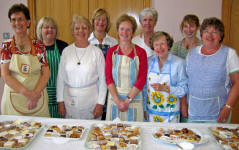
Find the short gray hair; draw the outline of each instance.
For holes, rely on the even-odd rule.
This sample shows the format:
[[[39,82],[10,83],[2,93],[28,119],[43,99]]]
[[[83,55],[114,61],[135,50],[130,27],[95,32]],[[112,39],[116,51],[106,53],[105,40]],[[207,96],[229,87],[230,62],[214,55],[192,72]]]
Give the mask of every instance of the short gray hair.
[[[43,40],[42,33],[42,26],[45,24],[50,24],[54,26],[56,30],[56,38],[58,34],[58,27],[55,21],[52,17],[46,16],[47,17],[42,17],[39,21],[37,25],[37,35],[38,39]]]
[[[158,14],[157,10],[156,10],[153,8],[146,8],[142,10],[139,15],[139,19],[140,23],[142,19],[144,16],[152,16],[156,24],[158,19]]]

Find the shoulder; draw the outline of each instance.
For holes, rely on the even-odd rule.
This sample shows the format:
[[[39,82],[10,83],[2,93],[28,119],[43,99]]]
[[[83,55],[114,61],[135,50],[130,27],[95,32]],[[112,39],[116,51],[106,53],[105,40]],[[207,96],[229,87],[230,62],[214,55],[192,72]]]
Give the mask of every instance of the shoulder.
[[[177,64],[181,65],[185,64],[185,60],[171,53],[169,53],[169,58],[171,63],[172,61],[172,64]]]
[[[140,42],[141,40],[141,39],[140,35],[135,36],[132,40],[132,42],[136,44]]]
[[[95,38],[93,32],[92,32],[89,37],[88,40],[89,41],[93,40]]]
[[[74,43],[73,43],[69,45],[63,49],[62,55],[64,55],[68,53],[72,53],[69,51],[73,51],[71,50],[74,49]]]
[[[136,44],[135,45],[135,46],[137,53],[144,55],[145,54],[146,56],[146,54],[145,50]]]
[[[63,47],[67,47],[68,45],[69,44],[64,41],[57,39],[56,40],[57,45]]]
[[[8,40],[2,42],[1,45],[1,49],[5,49],[3,50],[9,49],[10,45],[11,47],[12,39],[8,39]]]
[[[35,38],[32,38],[32,44],[33,44],[35,48],[41,48],[39,49],[45,48],[45,46],[43,42],[42,41]]]

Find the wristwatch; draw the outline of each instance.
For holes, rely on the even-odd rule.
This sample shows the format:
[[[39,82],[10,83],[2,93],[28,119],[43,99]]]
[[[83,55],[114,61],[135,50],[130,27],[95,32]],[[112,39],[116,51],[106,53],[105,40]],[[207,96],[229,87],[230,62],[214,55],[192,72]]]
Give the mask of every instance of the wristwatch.
[[[128,95],[127,97],[131,103],[132,99],[133,101],[133,98],[130,98]]]

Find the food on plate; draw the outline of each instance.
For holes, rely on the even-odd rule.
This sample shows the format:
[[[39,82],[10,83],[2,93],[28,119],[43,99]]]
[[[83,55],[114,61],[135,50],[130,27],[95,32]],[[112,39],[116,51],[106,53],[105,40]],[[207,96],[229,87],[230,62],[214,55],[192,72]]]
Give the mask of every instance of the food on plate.
[[[44,135],[46,137],[56,137],[67,138],[80,139],[85,129],[83,126],[76,126],[64,125],[58,126],[60,125],[53,125],[49,127],[46,131]]]
[[[37,132],[38,133],[42,126],[43,125],[39,122],[33,121],[24,121],[16,120],[14,121],[8,121],[0,122],[0,147],[7,148],[15,149],[18,148],[23,148],[29,144],[34,138]]]
[[[235,150],[239,150],[239,127],[235,128],[219,127],[210,127],[209,129],[211,133],[215,138],[218,144],[222,146],[224,149]]]
[[[140,132],[140,128],[132,125],[120,123],[116,123],[118,124],[93,124],[91,128],[87,139],[85,144],[88,149],[106,149],[108,150],[125,149],[135,150],[139,149],[141,143]]]
[[[201,135],[194,131],[194,130],[187,128],[178,129],[172,128],[159,128],[154,134],[153,132],[153,137],[160,140],[168,143],[172,143],[176,144],[179,141],[184,141],[189,142],[195,144],[200,144],[202,139]]]

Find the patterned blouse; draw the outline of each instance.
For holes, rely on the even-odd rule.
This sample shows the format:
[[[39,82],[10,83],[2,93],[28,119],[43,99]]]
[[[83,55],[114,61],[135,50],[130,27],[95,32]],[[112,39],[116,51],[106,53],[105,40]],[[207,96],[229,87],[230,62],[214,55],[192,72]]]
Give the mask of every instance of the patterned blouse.
[[[46,56],[46,52],[45,45],[39,40],[35,39],[31,39],[32,41],[33,46],[35,47],[35,51],[36,55],[38,58],[41,64],[41,65],[46,66],[48,66],[48,64]],[[9,39],[11,40],[8,40],[2,43],[0,51],[0,55],[1,61],[0,59],[1,64],[8,63],[11,61],[12,53],[11,49],[12,45],[11,42],[12,44],[13,39]],[[16,54],[22,55],[25,54],[21,51],[16,47]],[[32,49],[30,52],[31,56],[32,54],[33,56],[32,51]]]
[[[186,59],[186,57],[189,51],[185,46],[184,48],[183,41],[182,39],[181,41],[179,41],[173,44],[172,48],[171,48],[170,52],[175,55],[182,58],[182,59]],[[203,44],[202,43],[198,38],[197,40],[199,41],[198,44],[199,45]]]

